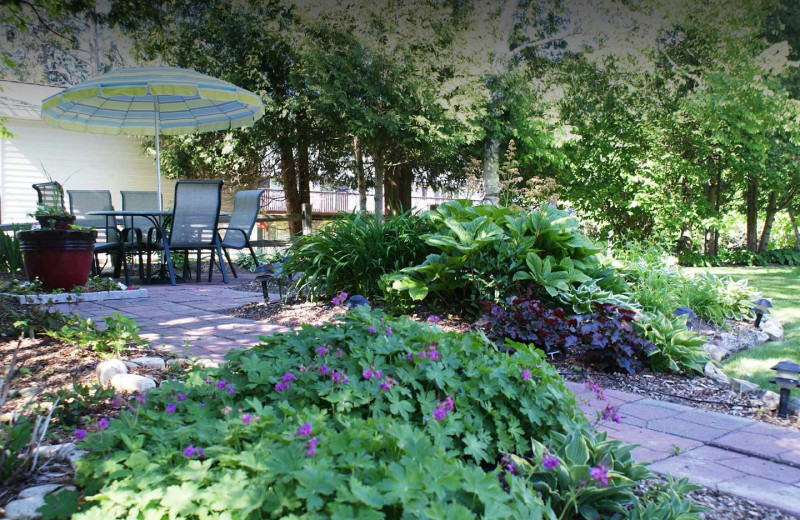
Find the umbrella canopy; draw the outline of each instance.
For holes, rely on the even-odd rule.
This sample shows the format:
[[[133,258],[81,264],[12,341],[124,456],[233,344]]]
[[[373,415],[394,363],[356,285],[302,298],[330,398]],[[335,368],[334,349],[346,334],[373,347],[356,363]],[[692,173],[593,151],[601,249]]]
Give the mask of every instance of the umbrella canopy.
[[[158,190],[160,194],[160,157],[159,134],[177,135],[233,129],[250,125],[264,115],[264,105],[257,95],[229,83],[193,70],[171,67],[142,67],[120,69],[73,86],[43,100],[42,109],[42,120],[49,125],[68,130],[104,134],[116,134],[156,136]]]

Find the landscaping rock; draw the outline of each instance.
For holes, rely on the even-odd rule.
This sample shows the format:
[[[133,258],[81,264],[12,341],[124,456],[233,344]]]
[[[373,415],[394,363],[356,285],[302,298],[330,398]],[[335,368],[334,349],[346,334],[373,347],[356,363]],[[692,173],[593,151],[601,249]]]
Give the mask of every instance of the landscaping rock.
[[[122,360],[115,359],[103,361],[96,366],[96,375],[100,386],[106,386],[114,376],[128,373],[128,368]]]
[[[726,385],[730,383],[728,376],[719,368],[712,362],[707,362],[704,368],[704,374],[708,377],[722,384]]]
[[[201,367],[204,368],[217,368],[219,367],[219,363],[207,358],[201,358],[196,361],[196,365]]]
[[[765,317],[762,321],[760,325],[760,330],[766,334],[770,340],[775,341],[779,341],[783,340],[784,336],[784,331],[782,326],[777,319]]]
[[[140,365],[131,361],[126,360],[122,360],[123,363],[129,370],[134,369],[140,368]]]
[[[143,393],[157,386],[155,381],[148,377],[124,373],[126,374],[116,374],[111,378],[110,383],[116,390],[124,392],[134,392]]]
[[[27,498],[14,500],[8,503],[5,508],[5,518],[12,520],[33,520],[41,518],[41,514],[37,510],[45,504],[45,495],[38,495]]]
[[[88,452],[84,450],[72,450],[67,457],[70,464],[73,470],[73,471],[77,470],[77,463],[80,458]]]
[[[17,498],[22,499],[30,498],[36,496],[43,496],[51,493],[57,490],[62,487],[62,484],[46,484],[27,488],[20,493]]]
[[[774,410],[778,408],[780,397],[777,393],[770,391],[766,391],[761,398],[764,403],[765,408],[770,410]]]
[[[769,337],[766,333],[759,330],[751,329],[741,329],[737,335],[732,334],[727,332],[723,332],[716,335],[706,344],[702,346],[708,353],[710,358],[715,361],[720,361],[730,355],[743,350],[755,347],[768,341]]]
[[[757,384],[742,379],[732,378],[731,381],[731,389],[741,394],[744,393],[753,393],[758,391],[759,387]]]
[[[136,363],[140,367],[158,370],[164,370],[166,366],[165,362],[162,358],[153,356],[145,356],[131,359],[130,362]]]
[[[191,360],[187,358],[175,358],[171,359],[167,359],[166,364],[169,366],[185,366],[191,364]]]
[[[18,396],[26,399],[34,397],[39,394],[42,390],[40,387],[35,386],[23,388],[18,391]]]
[[[791,415],[800,415],[800,398],[795,397],[791,397],[788,404],[788,410]]]
[[[75,444],[71,442],[67,443],[41,446],[34,449],[34,453],[38,454],[39,457],[45,459],[54,458],[57,460],[68,460],[70,456],[75,450]]]

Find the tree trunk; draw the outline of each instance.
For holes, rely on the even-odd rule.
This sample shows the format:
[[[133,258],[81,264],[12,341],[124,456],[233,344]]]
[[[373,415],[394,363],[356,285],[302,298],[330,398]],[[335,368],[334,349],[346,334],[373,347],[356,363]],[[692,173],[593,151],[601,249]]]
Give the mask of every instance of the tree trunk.
[[[358,136],[354,136],[354,148],[355,162],[357,177],[357,182],[359,197],[359,211],[366,211],[367,207],[367,200],[366,183],[363,159],[363,154]]]
[[[404,165],[401,169],[401,175],[399,183],[399,199],[400,207],[405,211],[412,208],[412,194],[414,175],[412,166],[410,165]]]
[[[387,169],[386,174],[386,178],[384,183],[385,191],[384,195],[386,212],[395,214],[407,210],[411,208],[411,198],[413,179],[413,169],[410,164],[400,164]]]
[[[746,206],[746,235],[747,249],[754,253],[758,253],[758,230],[757,226],[758,200],[758,181],[756,177],[751,175],[748,179],[745,196]]]
[[[297,181],[297,174],[295,166],[293,149],[291,145],[281,144],[280,149],[281,176],[285,197],[285,201],[288,213],[293,214],[301,214],[301,204]],[[288,223],[290,235],[296,236],[302,233],[302,223],[299,221],[291,221]]]
[[[483,204],[496,205],[499,203],[500,186],[499,173],[499,156],[500,142],[499,138],[492,136],[486,146],[482,170],[484,193]]]
[[[399,209],[400,202],[399,197],[399,182],[400,166],[394,165],[386,169],[386,172],[384,178],[384,213],[391,215],[397,212]]]
[[[766,251],[769,243],[771,231],[776,213],[777,213],[777,204],[775,192],[770,192],[768,196],[768,202],[766,210],[765,219],[758,250],[759,253]]]
[[[787,209],[792,228],[795,240],[795,248],[800,248],[800,233],[798,230],[797,222],[793,211],[791,203],[790,203]]]
[[[301,139],[297,150],[297,165],[298,191],[301,204],[305,203],[310,205],[310,183],[309,162],[308,143],[303,139]]]
[[[383,220],[383,209],[384,205],[383,198],[384,170],[384,152],[380,143],[378,143],[376,147],[373,159],[375,172],[375,190],[374,194],[375,212],[375,218],[380,224]]]
[[[716,170],[706,186],[705,192],[706,198],[714,213],[717,214],[720,208],[720,192],[721,174],[719,170]],[[704,253],[708,255],[718,256],[719,252],[719,230],[714,227],[710,227],[705,230]]]

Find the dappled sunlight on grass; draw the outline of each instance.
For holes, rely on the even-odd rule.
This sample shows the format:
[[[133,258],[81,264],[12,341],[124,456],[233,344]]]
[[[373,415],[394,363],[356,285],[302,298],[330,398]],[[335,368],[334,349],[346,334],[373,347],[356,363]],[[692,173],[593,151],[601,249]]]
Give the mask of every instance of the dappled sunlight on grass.
[[[732,377],[749,380],[775,392],[778,388],[768,380],[775,376],[770,367],[785,359],[791,359],[800,363],[800,267],[738,267],[701,269],[722,276],[730,276],[735,279],[748,279],[751,286],[762,292],[763,296],[770,299],[773,305],[772,315],[782,322],[786,338],[780,342],[769,342],[759,347],[738,353],[722,363],[726,374]],[[795,389],[792,394],[800,396],[800,390]]]

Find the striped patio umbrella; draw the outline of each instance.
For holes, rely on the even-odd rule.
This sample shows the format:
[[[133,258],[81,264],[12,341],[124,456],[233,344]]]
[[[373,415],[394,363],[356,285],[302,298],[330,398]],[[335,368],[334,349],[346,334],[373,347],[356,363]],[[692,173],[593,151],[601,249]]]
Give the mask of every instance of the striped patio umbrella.
[[[248,126],[265,115],[263,103],[257,95],[229,83],[193,70],[171,67],[142,67],[120,69],[91,79],[68,88],[43,100],[42,118],[45,123],[62,129],[92,133],[155,136],[158,192],[161,193],[160,154],[159,134],[176,135],[226,130]]]

